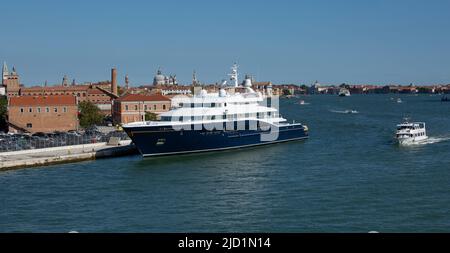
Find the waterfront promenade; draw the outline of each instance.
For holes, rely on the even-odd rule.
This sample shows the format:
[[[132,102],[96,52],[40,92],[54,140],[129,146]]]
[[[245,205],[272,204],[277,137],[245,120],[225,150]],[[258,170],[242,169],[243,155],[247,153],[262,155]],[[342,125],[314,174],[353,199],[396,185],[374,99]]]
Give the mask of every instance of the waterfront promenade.
[[[131,140],[124,140],[117,143],[117,145],[110,145],[106,142],[91,144],[57,147],[41,149],[28,150],[9,152],[0,153],[0,171],[28,167],[47,165],[60,163],[64,163],[110,157],[132,154],[136,152],[134,145],[131,144]]]

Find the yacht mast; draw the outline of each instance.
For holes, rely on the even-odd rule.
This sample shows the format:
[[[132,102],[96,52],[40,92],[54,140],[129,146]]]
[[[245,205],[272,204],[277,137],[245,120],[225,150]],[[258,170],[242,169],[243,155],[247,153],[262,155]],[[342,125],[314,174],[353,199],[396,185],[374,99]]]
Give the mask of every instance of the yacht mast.
[[[232,71],[231,74],[227,74],[230,76],[230,80],[234,81],[234,85],[236,89],[239,85],[238,78],[238,66],[235,62],[231,68]]]

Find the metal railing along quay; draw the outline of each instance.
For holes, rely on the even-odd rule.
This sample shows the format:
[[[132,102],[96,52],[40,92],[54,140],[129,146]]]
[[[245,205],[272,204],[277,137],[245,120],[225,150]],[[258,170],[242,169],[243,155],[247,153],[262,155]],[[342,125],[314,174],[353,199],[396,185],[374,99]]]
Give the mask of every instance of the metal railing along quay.
[[[98,131],[90,131],[88,132],[57,132],[48,134],[38,133],[32,135],[28,134],[0,134],[0,152],[20,151],[23,150],[37,149],[66,146],[88,144],[103,142],[108,142],[111,137],[117,137],[121,140],[128,140],[129,138],[125,132],[121,131],[114,131],[106,133]]]

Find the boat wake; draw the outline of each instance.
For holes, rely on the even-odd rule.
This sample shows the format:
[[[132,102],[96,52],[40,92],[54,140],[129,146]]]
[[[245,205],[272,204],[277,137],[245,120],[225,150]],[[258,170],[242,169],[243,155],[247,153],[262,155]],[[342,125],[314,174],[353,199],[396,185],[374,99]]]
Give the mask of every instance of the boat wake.
[[[330,112],[344,114],[358,114],[359,112],[355,110],[330,110]]]
[[[418,144],[432,144],[441,142],[448,141],[450,140],[450,137],[429,137],[429,138]]]
[[[298,101],[298,104],[301,105],[307,105],[311,104],[304,101],[305,100],[302,100]]]
[[[402,146],[415,146],[422,145],[433,144],[441,142],[448,141],[450,140],[450,137],[448,136],[446,137],[430,137],[424,140],[416,142],[414,142],[406,144],[402,144]]]

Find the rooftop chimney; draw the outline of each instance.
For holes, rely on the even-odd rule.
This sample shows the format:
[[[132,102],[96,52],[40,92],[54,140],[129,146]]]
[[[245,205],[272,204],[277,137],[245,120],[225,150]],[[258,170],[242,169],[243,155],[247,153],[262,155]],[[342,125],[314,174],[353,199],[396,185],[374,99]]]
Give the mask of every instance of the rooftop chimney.
[[[118,95],[117,80],[116,81],[117,76],[117,73],[116,68],[112,68],[111,71],[111,92],[116,95]]]

